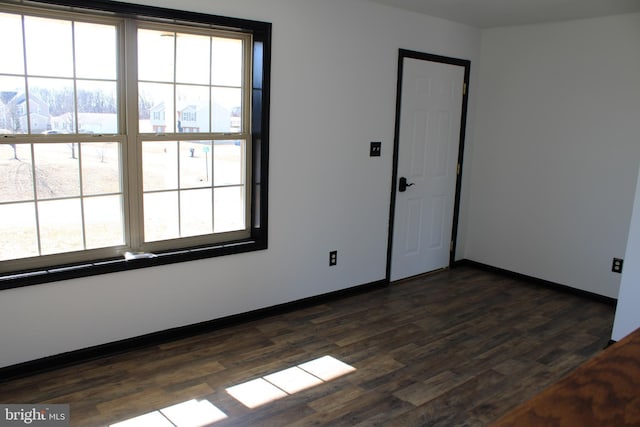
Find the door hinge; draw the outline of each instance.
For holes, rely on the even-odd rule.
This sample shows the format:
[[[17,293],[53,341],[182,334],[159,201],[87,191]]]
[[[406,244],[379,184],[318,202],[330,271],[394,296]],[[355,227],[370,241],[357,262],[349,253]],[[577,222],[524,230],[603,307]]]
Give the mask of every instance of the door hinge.
[[[455,241],[451,240],[450,245],[450,252],[453,252],[454,248],[454,242]]]
[[[461,173],[461,166],[459,162],[457,165],[457,175],[460,175]]]
[[[463,95],[464,97],[467,93],[467,84],[465,81],[463,84]]]

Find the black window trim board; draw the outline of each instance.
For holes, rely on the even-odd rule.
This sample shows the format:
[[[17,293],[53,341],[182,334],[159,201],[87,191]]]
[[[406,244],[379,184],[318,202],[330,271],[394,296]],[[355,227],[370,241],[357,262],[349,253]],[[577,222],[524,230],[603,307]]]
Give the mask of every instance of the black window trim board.
[[[251,97],[253,117],[251,126],[253,153],[251,232],[249,238],[200,247],[186,248],[156,253],[156,257],[126,261],[122,258],[104,259],[69,265],[61,265],[28,271],[22,271],[7,273],[0,276],[0,290],[16,288],[58,281],[104,274],[229,255],[267,249],[268,211],[269,110],[270,98],[271,39],[272,23],[150,6],[107,0],[96,0],[89,2],[82,0],[17,0],[12,3],[27,5],[48,5],[54,7],[125,15],[137,19],[151,19],[223,28],[252,33],[253,39],[253,52],[262,56],[259,60],[253,63]],[[256,62],[262,65],[261,69],[255,66]]]

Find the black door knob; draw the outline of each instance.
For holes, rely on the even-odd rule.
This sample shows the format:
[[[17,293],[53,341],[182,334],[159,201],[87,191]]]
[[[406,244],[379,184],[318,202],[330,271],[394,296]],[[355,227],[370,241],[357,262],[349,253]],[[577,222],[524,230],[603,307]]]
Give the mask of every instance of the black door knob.
[[[405,192],[407,188],[414,185],[414,183],[407,183],[407,179],[404,177],[400,177],[399,182],[399,192]]]

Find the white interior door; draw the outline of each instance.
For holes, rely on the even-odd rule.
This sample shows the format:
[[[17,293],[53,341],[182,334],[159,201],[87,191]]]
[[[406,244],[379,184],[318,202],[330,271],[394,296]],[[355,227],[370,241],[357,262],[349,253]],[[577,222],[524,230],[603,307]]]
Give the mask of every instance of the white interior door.
[[[458,150],[460,142],[460,131],[465,67],[461,66],[406,57],[403,61],[400,120],[398,140],[398,177],[394,220],[390,278],[393,281],[449,266],[456,182],[458,171]],[[404,192],[399,184],[403,176],[409,185]]]

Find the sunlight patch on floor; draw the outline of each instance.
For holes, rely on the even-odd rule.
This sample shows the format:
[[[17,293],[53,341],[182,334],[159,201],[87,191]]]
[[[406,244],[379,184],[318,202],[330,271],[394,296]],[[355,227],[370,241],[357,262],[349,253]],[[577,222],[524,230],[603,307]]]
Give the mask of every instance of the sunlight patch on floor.
[[[327,382],[355,371],[355,368],[329,355],[289,368],[227,388],[227,393],[248,408],[253,409],[296,393]],[[193,399],[147,413],[109,426],[109,427],[199,427],[207,426],[227,418],[225,413],[207,400]]]
[[[237,400],[247,407],[253,409],[276,400],[345,375],[356,370],[355,368],[330,356],[323,357],[253,380],[227,388],[226,391]]]
[[[163,427],[174,427],[174,424],[172,423],[158,411],[148,413],[114,424],[110,425],[110,427],[146,427],[150,426]]]
[[[278,388],[262,378],[258,378],[226,389],[228,393],[247,407],[252,409],[261,406],[265,404],[287,396],[287,393]]]
[[[227,418],[227,415],[207,400],[198,400],[194,399],[180,403],[111,425],[110,427],[200,427],[206,426],[221,420]]]
[[[188,426],[204,426],[221,420],[227,418],[227,415],[207,400],[197,400],[193,399],[182,403],[165,408],[159,411],[174,423],[177,427]]]
[[[323,381],[319,378],[309,373],[298,367],[294,367],[263,377],[268,381],[288,394],[292,394],[317,385],[321,384]]]
[[[300,365],[299,366],[300,368],[325,381],[329,381],[352,372],[357,369],[337,359],[330,356],[325,356]]]

